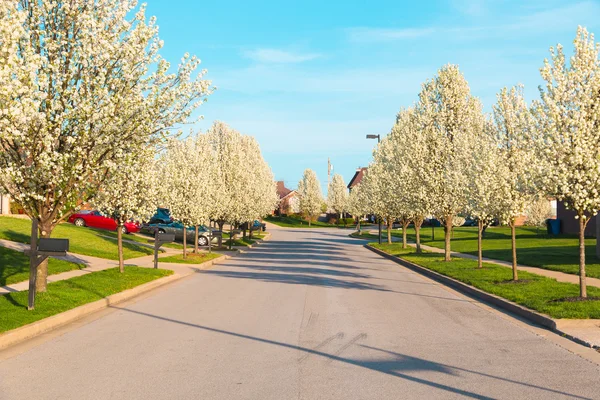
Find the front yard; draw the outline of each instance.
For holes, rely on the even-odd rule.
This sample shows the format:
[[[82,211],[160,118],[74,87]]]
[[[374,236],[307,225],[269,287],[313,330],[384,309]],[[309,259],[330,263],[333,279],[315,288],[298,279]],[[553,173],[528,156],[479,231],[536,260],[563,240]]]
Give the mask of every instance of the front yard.
[[[565,235],[550,236],[542,229],[537,232],[536,228],[528,227],[518,227],[517,232],[517,258],[519,264],[578,275],[579,271],[579,246],[577,237]],[[511,250],[510,227],[489,227],[486,232],[483,241],[483,257],[511,262]],[[459,227],[454,229],[454,233],[451,245],[452,251],[473,255],[477,255],[477,227]],[[586,267],[587,275],[591,277],[600,278],[600,261],[596,256],[595,250],[596,240],[590,237],[586,242]],[[444,249],[444,233],[441,227],[435,228],[435,240],[432,240],[432,227],[423,227],[421,231],[421,244]],[[415,242],[414,230],[411,226],[408,230],[408,241]],[[402,238],[402,230],[391,231],[393,236]],[[376,237],[363,231],[362,238],[372,239]],[[383,241],[387,240],[387,231],[383,231]]]
[[[52,238],[68,238],[70,242],[70,252],[78,254],[91,256],[113,260],[118,260],[116,234],[113,232],[93,229],[81,227],[77,227],[71,224],[65,223],[56,227],[52,234]],[[8,217],[0,217],[0,239],[8,240],[23,243],[30,243],[31,221],[28,219],[24,219]],[[129,259],[154,254],[151,248],[131,243],[123,242],[124,258]],[[143,238],[137,238],[132,235],[124,235],[124,239],[133,240],[142,242]]]

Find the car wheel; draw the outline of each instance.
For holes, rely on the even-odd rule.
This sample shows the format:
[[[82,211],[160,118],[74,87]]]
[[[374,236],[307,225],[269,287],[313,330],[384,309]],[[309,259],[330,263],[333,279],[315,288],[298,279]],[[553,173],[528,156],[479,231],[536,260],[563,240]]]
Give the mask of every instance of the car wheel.
[[[82,218],[78,218],[74,220],[74,225],[80,227],[84,227],[86,226],[85,222]]]
[[[208,238],[204,237],[205,236],[200,236],[198,240],[198,244],[201,246],[207,246],[208,244]]]

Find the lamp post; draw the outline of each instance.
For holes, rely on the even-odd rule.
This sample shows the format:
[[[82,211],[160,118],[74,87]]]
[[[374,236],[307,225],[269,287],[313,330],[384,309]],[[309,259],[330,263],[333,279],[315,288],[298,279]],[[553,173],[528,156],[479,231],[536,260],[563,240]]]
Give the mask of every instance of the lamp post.
[[[382,221],[381,216],[378,216],[378,243],[382,245]],[[366,137],[368,139],[377,139],[379,145],[381,138],[379,134],[367,134]]]

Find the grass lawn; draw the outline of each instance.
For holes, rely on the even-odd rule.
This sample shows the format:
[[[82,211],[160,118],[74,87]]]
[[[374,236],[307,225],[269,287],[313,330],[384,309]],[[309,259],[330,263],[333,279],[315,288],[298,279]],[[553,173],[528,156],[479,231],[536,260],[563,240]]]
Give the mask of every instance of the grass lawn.
[[[579,297],[579,285],[559,282],[555,280],[523,271],[519,271],[519,277],[522,283],[510,283],[512,272],[510,268],[484,263],[484,269],[477,269],[477,260],[456,259],[450,262],[443,262],[443,255],[431,253],[416,254],[413,249],[402,249],[400,243],[378,245],[374,242],[371,245],[384,251],[478,288],[555,318],[600,319],[600,300],[579,302],[560,301],[566,298]],[[600,297],[600,288],[588,287],[588,297]]]
[[[172,274],[172,271],[167,270],[132,267],[125,267],[125,272],[121,275],[117,269],[112,269],[91,273],[86,275],[48,284],[48,292],[37,294],[35,311],[27,311],[28,291],[11,293],[0,296],[0,333],[13,329],[103,298],[108,296]]]
[[[235,239],[234,238],[233,243],[231,239],[224,240],[223,243],[224,246],[229,246],[230,242],[234,246],[247,246],[256,243],[256,240],[252,240],[247,237],[245,238],[241,238]]]
[[[579,246],[577,237],[568,235],[550,236],[541,228],[537,234],[536,228],[530,227],[519,227],[516,232],[517,250],[517,259],[519,264],[579,275]],[[511,262],[511,250],[510,227],[488,227],[483,240],[483,257]],[[477,255],[477,227],[459,227],[454,229],[454,234],[451,244],[452,251],[473,255]],[[590,237],[586,242],[586,276],[600,278],[600,260],[596,257],[595,250],[596,239]],[[444,233],[441,227],[435,228],[435,241],[432,241],[432,227],[424,227],[421,231],[421,243],[442,249],[444,248]],[[408,240],[414,242],[415,238],[414,230],[411,226],[408,230]],[[400,229],[391,231],[393,236],[402,237],[402,231]],[[377,236],[366,234],[363,230],[363,238],[377,238]],[[387,230],[383,231],[383,240],[387,240]]]
[[[265,222],[266,221],[282,227],[305,228],[309,228],[308,221],[298,217],[286,216],[288,217],[273,216],[269,216],[265,218]],[[311,228],[328,227],[328,228],[337,227],[336,225],[322,222],[318,221],[311,222]]]
[[[3,286],[24,281],[29,279],[29,257],[18,251],[0,247],[0,286]],[[49,275],[56,274],[76,269],[81,269],[85,268],[85,265],[51,258],[49,260],[48,271]]]
[[[71,224],[65,223],[56,227],[52,234],[52,238],[68,238],[70,241],[70,252],[78,254],[86,255],[113,260],[118,260],[117,243],[111,236],[112,234],[116,240],[116,233],[103,230],[99,230],[82,227],[77,227]],[[31,224],[31,220],[8,217],[0,217],[0,239],[24,243],[30,243]],[[124,242],[124,258],[129,259],[143,256],[153,254],[153,249]],[[134,238],[134,235],[126,235],[126,239]]]
[[[159,257],[159,262],[173,263],[192,264],[201,264],[208,261],[218,258],[222,256],[221,254],[215,253],[202,252],[197,254],[192,253],[188,253],[187,259],[183,260],[183,254],[181,254],[160,258]]]

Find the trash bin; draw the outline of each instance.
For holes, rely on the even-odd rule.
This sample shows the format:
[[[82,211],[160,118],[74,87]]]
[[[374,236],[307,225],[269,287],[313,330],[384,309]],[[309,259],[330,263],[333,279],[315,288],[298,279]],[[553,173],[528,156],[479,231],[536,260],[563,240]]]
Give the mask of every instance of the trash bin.
[[[560,234],[561,226],[561,220],[557,219],[549,219],[547,220],[548,228],[548,234],[554,235],[558,235]]]

